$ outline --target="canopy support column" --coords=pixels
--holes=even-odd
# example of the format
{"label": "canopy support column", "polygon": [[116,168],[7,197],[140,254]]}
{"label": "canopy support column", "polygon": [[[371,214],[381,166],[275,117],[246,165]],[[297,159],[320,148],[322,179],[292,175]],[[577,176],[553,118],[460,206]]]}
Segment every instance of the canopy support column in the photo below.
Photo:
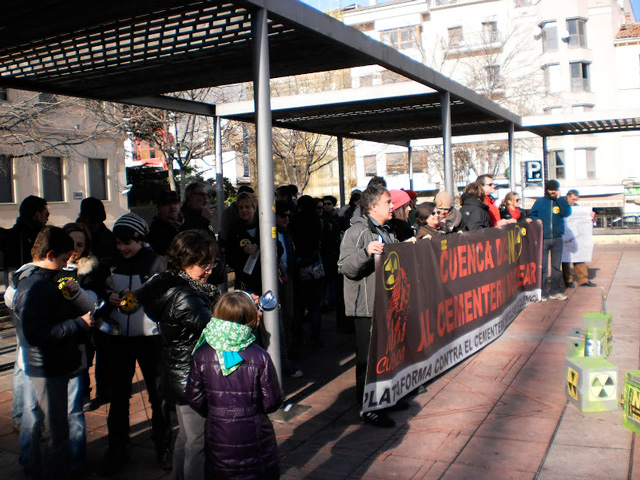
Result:
{"label": "canopy support column", "polygon": [[[256,143],[258,175],[259,224],[260,234],[260,256],[263,292],[252,292],[258,294],[271,290],[277,297],[278,291],[275,213],[272,207],[274,200],[274,182],[272,132],[272,119],[270,103],[270,76],[267,13],[266,9],[260,8],[251,15],[253,40],[252,47],[254,82],[254,98],[256,117]],[[263,320],[267,333],[267,349],[278,373],[278,377],[282,380],[281,371],[279,326],[279,309],[263,313]]]}
{"label": "canopy support column", "polygon": [[408,159],[409,181],[409,188],[410,190],[414,190],[413,166],[412,148],[409,142],[408,149]]}
{"label": "canopy support column", "polygon": [[454,179],[452,148],[451,127],[450,92],[446,91],[441,93],[441,105],[442,127],[444,160],[445,190],[455,198],[457,195],[457,188],[455,188]]}
{"label": "canopy support column", "polygon": [[[224,202],[225,200],[224,193],[223,169],[221,139],[221,120],[219,116],[215,116],[213,120],[214,124],[215,160],[215,166],[216,174],[215,181],[216,185],[215,189],[216,193],[216,199],[218,226],[219,231],[222,227],[222,218],[224,207]],[[222,290],[226,292],[228,288],[227,281],[227,270],[225,266],[224,276],[225,276],[222,286]]]}
{"label": "canopy support column", "polygon": [[543,135],[542,139],[543,155],[543,176],[542,183],[544,187],[544,184],[549,178],[548,155],[548,152],[547,137]]}
{"label": "canopy support column", "polygon": [[344,161],[344,152],[343,137],[339,136],[337,139],[338,160],[339,178],[339,186],[340,206],[344,206],[346,204],[345,191]]}
{"label": "canopy support column", "polygon": [[515,126],[513,122],[509,122],[508,141],[509,162],[510,182],[510,190],[516,192],[516,167],[514,151],[514,134]]}

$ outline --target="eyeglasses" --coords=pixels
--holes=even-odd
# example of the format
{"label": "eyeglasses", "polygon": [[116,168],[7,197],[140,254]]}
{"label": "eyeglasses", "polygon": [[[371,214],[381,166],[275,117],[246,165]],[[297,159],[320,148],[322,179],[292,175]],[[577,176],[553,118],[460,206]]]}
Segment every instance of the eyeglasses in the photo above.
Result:
{"label": "eyeglasses", "polygon": [[521,201],[521,199],[516,199],[515,201],[516,203],[520,203]]}
{"label": "eyeglasses", "polygon": [[495,186],[495,183],[486,183],[488,184],[484,184],[484,186],[488,186],[492,187]]}
{"label": "eyeglasses", "polygon": [[438,216],[441,214],[437,211],[433,211],[435,212],[432,212],[430,216]]}
{"label": "eyeglasses", "polygon": [[214,269],[215,265],[216,264],[207,264],[203,265],[199,264],[196,264],[197,267],[205,271],[210,271]]}
{"label": "eyeglasses", "polygon": [[331,202],[324,202],[324,204],[323,202],[324,206],[333,206],[333,203]]}
{"label": "eyeglasses", "polygon": [[452,208],[442,208],[435,211],[441,215],[447,215],[450,211],[451,213]]}

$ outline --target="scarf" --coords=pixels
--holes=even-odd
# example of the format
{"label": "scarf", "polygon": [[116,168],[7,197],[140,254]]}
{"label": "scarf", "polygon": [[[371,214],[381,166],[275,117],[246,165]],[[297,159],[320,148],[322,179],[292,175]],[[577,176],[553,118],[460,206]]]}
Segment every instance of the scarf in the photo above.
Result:
{"label": "scarf", "polygon": [[521,213],[520,209],[517,207],[508,206],[508,209],[513,219],[518,220],[520,219]]}
{"label": "scarf", "polygon": [[239,353],[251,345],[256,340],[250,327],[233,322],[220,319],[213,317],[203,331],[194,349],[192,355],[205,342],[217,351],[221,369],[224,376],[228,376],[236,370],[244,360]]}
{"label": "scarf", "polygon": [[177,275],[188,283],[189,287],[195,290],[204,294],[211,303],[213,305],[217,300],[220,295],[220,292],[217,286],[205,283],[205,285],[191,278],[184,270],[180,270]]}

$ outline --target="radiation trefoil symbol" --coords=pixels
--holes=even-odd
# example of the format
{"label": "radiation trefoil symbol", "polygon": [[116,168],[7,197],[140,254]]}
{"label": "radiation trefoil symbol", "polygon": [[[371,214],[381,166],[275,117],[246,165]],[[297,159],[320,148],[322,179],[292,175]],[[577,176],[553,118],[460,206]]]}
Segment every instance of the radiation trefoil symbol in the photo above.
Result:
{"label": "radiation trefoil symbol", "polygon": [[597,399],[601,400],[605,400],[610,399],[615,397],[616,393],[616,386],[615,381],[610,374],[604,373],[596,375],[591,383],[590,391],[592,396]]}
{"label": "radiation trefoil symbol", "polygon": [[400,263],[399,258],[396,252],[391,252],[385,261],[383,266],[384,278],[384,286],[386,290],[393,290],[397,275],[400,268]]}
{"label": "radiation trefoil symbol", "polygon": [[578,385],[578,373],[574,370],[568,367],[567,382],[567,390],[570,396],[576,400],[578,400],[577,383]]}

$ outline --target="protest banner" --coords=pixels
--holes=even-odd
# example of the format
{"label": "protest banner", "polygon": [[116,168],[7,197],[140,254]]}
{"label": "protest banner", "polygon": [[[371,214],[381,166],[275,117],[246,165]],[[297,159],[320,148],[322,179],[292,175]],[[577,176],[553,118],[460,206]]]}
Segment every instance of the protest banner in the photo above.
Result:
{"label": "protest banner", "polygon": [[363,405],[363,412],[392,407],[401,398],[422,384],[452,367],[499,337],[522,310],[530,303],[540,300],[541,289],[542,227],[539,222],[442,236],[428,240],[419,240],[415,243],[387,244],[383,255],[376,259],[376,296],[374,306],[373,327]]}

